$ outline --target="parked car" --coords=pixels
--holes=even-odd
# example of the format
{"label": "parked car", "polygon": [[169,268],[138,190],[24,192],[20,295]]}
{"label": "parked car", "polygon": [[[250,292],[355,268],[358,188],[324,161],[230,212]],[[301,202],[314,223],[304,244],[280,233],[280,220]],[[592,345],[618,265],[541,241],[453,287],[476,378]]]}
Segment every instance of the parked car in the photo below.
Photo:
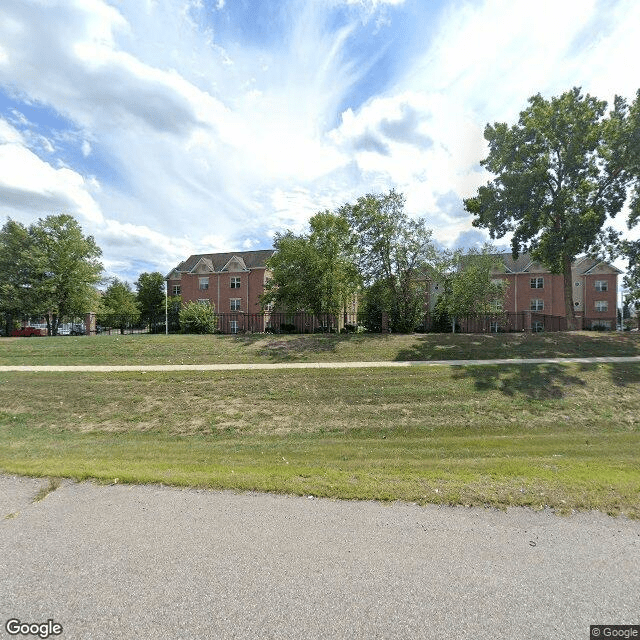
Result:
{"label": "parked car", "polygon": [[22,337],[42,336],[46,335],[46,330],[41,329],[34,327],[29,326],[16,329],[11,332],[11,336]]}
{"label": "parked car", "polygon": [[85,325],[81,323],[63,323],[58,326],[58,335],[72,335],[72,336],[85,334]]}

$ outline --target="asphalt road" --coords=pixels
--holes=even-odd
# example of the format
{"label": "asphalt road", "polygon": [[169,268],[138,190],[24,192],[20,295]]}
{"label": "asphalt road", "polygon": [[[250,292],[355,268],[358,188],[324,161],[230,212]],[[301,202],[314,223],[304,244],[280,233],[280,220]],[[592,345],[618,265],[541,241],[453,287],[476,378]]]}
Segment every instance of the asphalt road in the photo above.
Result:
{"label": "asphalt road", "polygon": [[10,636],[4,626],[8,619],[61,625],[64,640],[229,639],[339,639],[346,638],[516,640],[589,639],[589,624],[640,624],[640,522],[588,512],[567,517],[519,508],[504,513],[496,510],[321,500],[313,498],[179,489],[156,486],[105,486],[67,481],[39,503],[31,500],[45,481],[0,475],[0,638],[35,638],[39,636]]}

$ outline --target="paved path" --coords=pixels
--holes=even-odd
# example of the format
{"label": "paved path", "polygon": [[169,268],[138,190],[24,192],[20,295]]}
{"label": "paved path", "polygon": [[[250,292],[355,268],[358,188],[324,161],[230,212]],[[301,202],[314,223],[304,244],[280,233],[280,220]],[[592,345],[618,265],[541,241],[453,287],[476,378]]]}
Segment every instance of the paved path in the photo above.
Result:
{"label": "paved path", "polygon": [[640,362],[640,356],[628,356],[626,357],[589,357],[541,358],[470,360],[389,361],[365,362],[301,362],[279,363],[227,364],[156,365],[8,365],[0,366],[0,372],[38,372],[94,372],[159,371],[213,371],[258,370],[325,368],[332,369],[437,366],[453,366],[494,365],[505,364],[510,365],[588,363],[611,363]]}
{"label": "paved path", "polygon": [[3,626],[12,617],[28,623],[51,620],[63,626],[62,640],[207,639],[333,639],[589,640],[589,624],[640,624],[640,522],[590,512],[566,517],[519,508],[504,513],[488,509],[349,502],[272,495],[176,489],[159,486],[105,486],[67,481],[39,503],[31,500],[44,480],[0,476],[0,638],[9,638]]}

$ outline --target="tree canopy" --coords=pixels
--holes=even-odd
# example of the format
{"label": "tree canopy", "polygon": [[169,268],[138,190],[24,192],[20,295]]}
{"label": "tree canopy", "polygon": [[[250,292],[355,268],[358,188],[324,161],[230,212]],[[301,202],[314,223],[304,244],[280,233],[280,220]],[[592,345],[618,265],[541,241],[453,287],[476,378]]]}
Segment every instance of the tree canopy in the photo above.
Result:
{"label": "tree canopy", "polygon": [[104,293],[102,299],[102,303],[100,312],[98,316],[101,323],[107,326],[119,329],[121,333],[124,333],[125,329],[137,323],[140,318],[140,307],[129,283],[114,278]]}
{"label": "tree canopy", "polygon": [[473,249],[466,251],[459,250],[441,252],[434,270],[434,278],[439,284],[439,294],[435,308],[436,315],[451,321],[455,328],[455,318],[462,316],[473,317],[481,315],[498,313],[503,310],[507,281],[493,277],[495,273],[505,269],[491,245],[485,245],[481,250]]}
{"label": "tree canopy", "polygon": [[6,319],[11,316],[24,315],[46,315],[50,335],[56,335],[60,319],[81,316],[97,307],[98,301],[96,286],[101,280],[102,266],[99,260],[101,253],[92,236],[84,236],[81,227],[71,215],[62,214],[49,216],[27,227],[9,219],[0,233],[0,279],[4,282],[0,291],[0,303]]}
{"label": "tree canopy", "polygon": [[412,331],[419,323],[424,311],[426,283],[430,267],[434,264],[437,252],[432,240],[432,233],[423,218],[411,219],[404,211],[405,197],[393,189],[388,194],[368,194],[358,199],[355,204],[344,204],[338,212],[347,220],[355,241],[357,263],[365,283],[370,290],[369,304],[390,313],[392,329],[396,331]]}
{"label": "tree canopy", "polygon": [[521,113],[517,124],[496,123],[485,127],[485,138],[489,144],[489,154],[480,164],[497,177],[478,189],[477,195],[464,201],[465,209],[475,216],[474,226],[488,228],[492,239],[512,233],[511,245],[514,257],[527,250],[554,273],[563,273],[565,308],[569,328],[575,328],[571,266],[577,256],[588,251],[597,243],[607,218],[614,217],[622,209],[633,174],[630,170],[629,127],[629,109],[624,99],[616,96],[612,110],[607,114],[607,104],[575,88],[557,97],[547,100],[539,94],[529,99],[529,106]]}
{"label": "tree canopy", "polygon": [[165,283],[163,275],[159,272],[146,273],[146,272],[141,274],[135,284],[137,292],[137,301],[140,309],[141,319],[153,331],[155,327],[165,317]]}
{"label": "tree canopy", "polygon": [[33,259],[32,255],[33,241],[28,229],[22,224],[9,219],[0,231],[0,311],[3,315],[6,333],[9,334],[15,322],[24,314],[35,313],[34,286],[35,276]]}
{"label": "tree canopy", "polygon": [[290,231],[276,235],[274,242],[275,253],[266,263],[272,275],[265,288],[265,293],[262,298],[263,304],[271,304],[289,311],[312,311],[317,317],[327,313],[336,316],[345,308],[349,300],[357,292],[360,282],[360,276],[350,254],[352,241],[347,221],[338,215],[325,211],[312,216],[309,223],[310,233],[297,235]]}

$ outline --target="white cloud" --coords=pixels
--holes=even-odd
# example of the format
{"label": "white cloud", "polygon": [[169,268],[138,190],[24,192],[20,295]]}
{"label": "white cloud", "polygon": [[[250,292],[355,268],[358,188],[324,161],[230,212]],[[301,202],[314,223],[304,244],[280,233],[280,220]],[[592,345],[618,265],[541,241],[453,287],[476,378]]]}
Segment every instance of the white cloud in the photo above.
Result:
{"label": "white cloud", "polygon": [[23,143],[24,141],[23,137],[20,132],[16,129],[4,119],[0,118],[0,144],[5,143]]}
{"label": "white cloud", "polygon": [[19,218],[35,214],[40,216],[58,213],[69,213],[91,223],[100,223],[103,218],[99,207],[91,193],[95,185],[85,180],[79,173],[67,168],[55,169],[49,164],[43,161],[31,151],[18,142],[8,142],[0,145],[0,209],[6,216],[16,212]]}
{"label": "white cloud", "polygon": [[[607,2],[605,16],[596,0],[541,1],[536,4],[498,0],[475,3],[446,3],[443,14],[434,14],[430,3],[405,3],[401,0],[315,0],[273,3],[279,31],[247,43],[220,35],[239,6],[222,1],[149,0],[130,4],[113,0],[3,0],[0,6],[0,83],[11,95],[48,106],[73,123],[73,131],[51,135],[14,120],[0,121],[0,142],[7,173],[0,176],[0,187],[9,197],[1,212],[40,215],[63,207],[79,214],[110,256],[104,260],[120,270],[125,264],[156,264],[164,273],[189,253],[265,246],[275,231],[289,227],[300,231],[313,213],[392,186],[405,193],[410,214],[428,214],[439,240],[450,245],[457,237],[470,238],[470,218],[461,214],[462,201],[487,179],[477,163],[487,153],[482,133],[486,121],[513,121],[532,93],[557,94],[577,84],[607,100],[617,91],[632,98],[637,81],[628,66],[638,48],[634,25],[640,23],[640,4],[632,0]],[[437,23],[428,41],[410,57],[383,34],[402,39],[393,21],[405,11],[416,19],[402,24],[418,39],[426,24]],[[385,55],[387,47],[394,47],[383,89],[368,74]],[[341,5],[341,23],[336,27],[332,10]],[[372,48],[364,54],[353,46],[364,41]],[[77,157],[63,156],[60,149],[71,147]]]}

